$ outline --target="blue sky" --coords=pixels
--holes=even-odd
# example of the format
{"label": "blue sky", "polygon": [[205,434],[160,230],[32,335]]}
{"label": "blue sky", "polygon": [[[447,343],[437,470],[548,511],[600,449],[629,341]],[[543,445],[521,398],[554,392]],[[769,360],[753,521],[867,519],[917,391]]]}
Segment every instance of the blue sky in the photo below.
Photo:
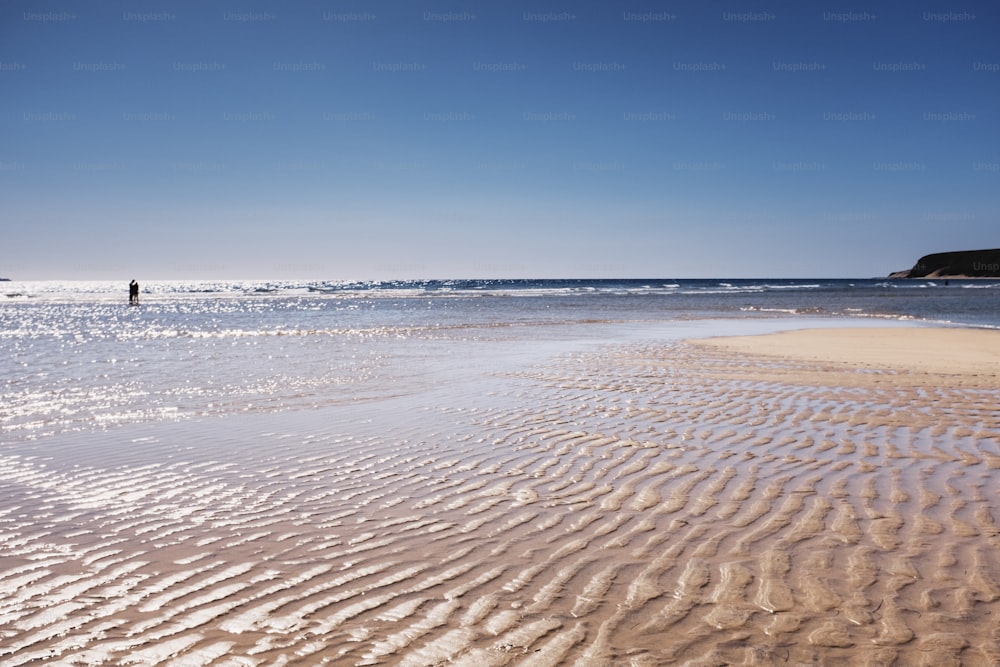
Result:
{"label": "blue sky", "polygon": [[337,0],[288,2],[151,0],[92,3],[26,0],[3,3],[0,13],[0,276],[19,278],[280,278],[343,279],[473,277],[866,277],[906,268],[923,253],[1000,246],[1000,7],[991,2],[627,2],[508,2]]}

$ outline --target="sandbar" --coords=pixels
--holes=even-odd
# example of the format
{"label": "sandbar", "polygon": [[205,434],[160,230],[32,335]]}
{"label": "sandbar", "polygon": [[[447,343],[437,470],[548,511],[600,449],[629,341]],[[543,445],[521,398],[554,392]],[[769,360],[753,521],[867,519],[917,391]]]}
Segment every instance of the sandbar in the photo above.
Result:
{"label": "sandbar", "polygon": [[861,369],[881,368],[912,373],[977,379],[988,384],[1000,384],[1000,330],[939,327],[841,328],[803,329],[754,336],[720,337],[691,341],[700,345],[707,345],[742,353],[800,361],[824,363]]}

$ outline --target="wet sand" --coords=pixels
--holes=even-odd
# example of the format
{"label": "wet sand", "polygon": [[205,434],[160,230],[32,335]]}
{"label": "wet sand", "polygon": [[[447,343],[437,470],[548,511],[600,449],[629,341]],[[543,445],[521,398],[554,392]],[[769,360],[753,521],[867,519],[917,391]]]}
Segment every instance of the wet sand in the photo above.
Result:
{"label": "wet sand", "polygon": [[947,333],[956,364],[920,329],[891,329],[895,346],[916,346],[944,365],[919,365],[877,349],[879,333],[864,345],[846,331],[765,336],[744,340],[616,345],[562,356],[541,365],[411,397],[343,408],[140,426],[45,440],[0,451],[0,662],[5,665],[622,665],[988,665],[1000,662],[1000,512],[995,495],[1000,475],[1000,381],[985,357],[967,361],[968,344]]}

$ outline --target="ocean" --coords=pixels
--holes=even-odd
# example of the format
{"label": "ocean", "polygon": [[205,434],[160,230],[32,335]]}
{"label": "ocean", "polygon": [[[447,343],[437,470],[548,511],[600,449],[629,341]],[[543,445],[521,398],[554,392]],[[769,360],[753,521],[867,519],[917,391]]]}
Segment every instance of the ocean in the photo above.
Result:
{"label": "ocean", "polygon": [[142,283],[139,307],[128,307],[127,282],[6,282],[0,308],[0,416],[5,444],[52,434],[106,429],[116,424],[348,404],[423,391],[468,378],[469,373],[495,373],[588,345],[631,339],[671,339],[730,333],[754,333],[793,327],[900,322],[1000,328],[1000,281],[768,280],[732,279],[582,280],[442,280],[363,282],[251,281],[159,281]]}

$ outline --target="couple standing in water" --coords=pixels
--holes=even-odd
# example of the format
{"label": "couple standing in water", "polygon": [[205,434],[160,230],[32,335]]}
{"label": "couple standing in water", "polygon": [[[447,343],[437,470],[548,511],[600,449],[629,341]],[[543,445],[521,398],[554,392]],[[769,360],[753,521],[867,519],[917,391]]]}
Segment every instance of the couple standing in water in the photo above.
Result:
{"label": "couple standing in water", "polygon": [[139,301],[139,285],[134,278],[129,285],[129,301],[130,305],[138,305]]}

